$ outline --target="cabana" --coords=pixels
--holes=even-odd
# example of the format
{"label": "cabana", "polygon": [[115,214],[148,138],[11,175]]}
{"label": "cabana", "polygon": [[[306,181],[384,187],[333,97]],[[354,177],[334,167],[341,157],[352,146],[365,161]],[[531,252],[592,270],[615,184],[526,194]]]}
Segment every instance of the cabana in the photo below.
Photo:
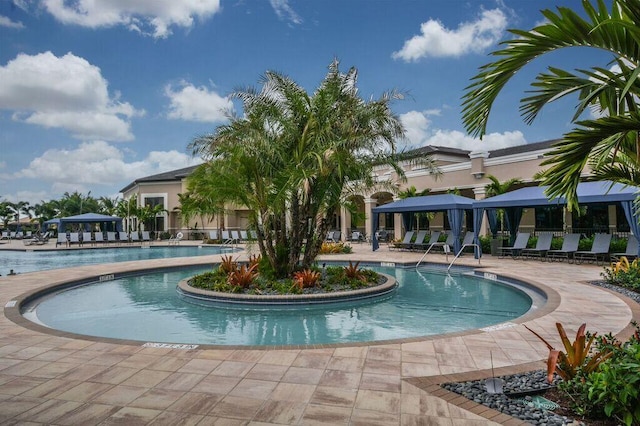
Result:
{"label": "cabana", "polygon": [[61,218],[57,218],[44,222],[44,226],[53,225],[57,225],[58,229],[58,233],[63,233],[67,224],[86,224],[99,223],[104,231],[122,231],[122,218],[111,216],[94,213],[86,213],[84,214],[77,215]]}
{"label": "cabana", "polygon": [[454,252],[457,254],[461,247],[460,238],[462,232],[464,212],[473,210],[473,204],[474,200],[469,198],[452,194],[440,194],[416,197],[411,197],[377,207],[372,209],[373,217],[371,234],[373,238],[372,242],[374,251],[380,247],[376,236],[376,232],[378,228],[380,213],[402,213],[403,223],[406,230],[411,230],[412,226],[411,219],[411,213],[439,211],[446,211],[453,236],[454,236]]}
{"label": "cabana", "polygon": [[[524,207],[536,207],[558,205],[566,205],[566,200],[563,196],[550,199],[544,194],[548,186],[538,186],[534,187],[527,187],[485,199],[473,202],[474,218],[478,217],[480,221],[484,212],[487,211],[490,222],[495,219],[495,210],[500,208],[506,211],[507,226],[511,235],[515,236],[517,232]],[[633,234],[637,237],[640,230],[640,226],[638,222],[638,212],[634,206],[634,201],[640,192],[640,187],[628,186],[608,181],[597,181],[595,182],[581,182],[577,188],[577,195],[579,204],[609,204],[620,203]],[[474,230],[477,238],[481,227],[477,225]],[[637,251],[640,256],[640,243]]]}

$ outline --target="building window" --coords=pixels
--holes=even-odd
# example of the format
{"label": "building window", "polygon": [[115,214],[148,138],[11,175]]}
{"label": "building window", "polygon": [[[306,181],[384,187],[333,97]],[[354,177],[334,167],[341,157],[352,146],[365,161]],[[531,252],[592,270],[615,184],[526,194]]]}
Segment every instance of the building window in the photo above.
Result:
{"label": "building window", "polygon": [[563,207],[559,206],[547,206],[543,207],[535,207],[535,229],[541,231],[559,231],[563,230]]}
{"label": "building window", "polygon": [[608,206],[604,204],[594,204],[596,205],[580,206],[580,217],[574,211],[572,214],[573,232],[579,232],[589,236],[595,233],[607,233],[609,230]]}
{"label": "building window", "polygon": [[160,205],[164,206],[164,197],[145,197],[144,201],[144,205],[147,206],[155,207],[156,205]]}

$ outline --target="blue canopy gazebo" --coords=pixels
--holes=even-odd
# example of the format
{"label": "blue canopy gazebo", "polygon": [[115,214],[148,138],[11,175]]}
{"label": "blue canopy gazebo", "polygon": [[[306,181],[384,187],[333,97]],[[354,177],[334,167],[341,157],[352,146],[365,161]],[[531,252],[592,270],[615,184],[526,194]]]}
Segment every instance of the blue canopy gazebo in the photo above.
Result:
{"label": "blue canopy gazebo", "polygon": [[[547,186],[536,186],[534,187],[526,187],[503,194],[473,202],[476,239],[480,231],[480,224],[484,211],[491,212],[501,208],[506,211],[507,225],[510,233],[513,237],[517,232],[524,207],[535,207],[559,205],[567,205],[564,197],[549,198],[545,193]],[[632,233],[638,238],[640,227],[638,220],[639,212],[635,209],[634,201],[640,193],[640,187],[628,186],[608,181],[580,182],[577,188],[578,204],[609,204],[620,203]],[[640,243],[637,251],[640,256]],[[475,222],[478,217],[478,223]]]}
{"label": "blue canopy gazebo", "polygon": [[122,229],[122,223],[123,219],[118,217],[93,213],[87,213],[83,214],[53,219],[44,222],[44,226],[51,225],[57,225],[59,233],[65,232],[66,224],[84,224],[99,223],[102,229],[106,230],[121,231]]}
{"label": "blue canopy gazebo", "polygon": [[446,211],[451,229],[455,238],[454,251],[457,254],[461,247],[460,236],[462,232],[464,212],[473,210],[473,199],[453,194],[439,194],[415,197],[411,197],[373,208],[372,211],[373,216],[371,234],[373,237],[372,242],[374,251],[380,247],[376,236],[376,232],[378,228],[380,213],[402,213],[403,219],[403,223],[407,231],[412,229],[411,217],[412,213],[439,211]]}

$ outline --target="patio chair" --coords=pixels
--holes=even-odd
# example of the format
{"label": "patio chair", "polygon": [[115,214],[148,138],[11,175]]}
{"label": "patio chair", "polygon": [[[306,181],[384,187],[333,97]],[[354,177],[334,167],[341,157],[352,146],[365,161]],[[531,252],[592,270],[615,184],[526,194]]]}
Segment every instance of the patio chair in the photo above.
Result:
{"label": "patio chair", "polygon": [[240,242],[240,238],[239,231],[235,230],[231,230],[231,238],[233,241],[233,243],[238,243]]}
{"label": "patio chair", "polygon": [[440,236],[443,233],[440,231],[433,231],[430,235],[428,240],[427,240],[415,245],[415,249],[420,250],[424,250],[425,248],[427,252],[429,251],[439,242]]}
{"label": "patio chair", "polygon": [[255,230],[250,230],[249,233],[250,238],[254,241],[258,239],[257,231]]}
{"label": "patio chair", "polygon": [[3,231],[1,235],[0,240],[6,239],[9,240],[9,233],[7,231]]}
{"label": "patio chair", "polygon": [[401,246],[407,246],[411,243],[411,239],[412,239],[415,232],[413,231],[407,231],[404,236],[403,240],[401,242],[397,243],[389,244],[389,248],[390,250],[395,249],[399,249],[403,247]]}
{"label": "patio chair", "polygon": [[92,233],[90,232],[83,232],[82,235],[81,245],[87,244],[91,245],[93,244],[92,237]]}
{"label": "patio chair", "polygon": [[604,262],[605,258],[608,256],[610,244],[612,238],[612,234],[597,233],[599,234],[595,234],[591,249],[588,251],[576,251],[574,254],[575,263],[592,262],[597,263],[600,261]]}
{"label": "patio chair", "polygon": [[516,237],[514,244],[510,247],[502,247],[498,248],[498,257],[505,257],[506,255],[510,255],[514,258],[518,257],[521,253],[526,247],[531,233],[519,232]]}
{"label": "patio chair", "polygon": [[624,256],[629,260],[636,258],[638,254],[638,240],[634,235],[630,234],[627,243],[626,247],[625,252],[621,253],[612,253],[610,256],[612,262],[619,262],[620,258]]}
{"label": "patio chair", "polygon": [[104,234],[101,232],[99,231],[94,233],[94,244],[100,243],[104,243],[105,242],[104,238]]}
{"label": "patio chair", "polygon": [[209,231],[209,234],[208,239],[214,241],[215,241],[219,240],[219,236],[217,228],[216,230],[213,230]]}
{"label": "patio chair", "polygon": [[561,249],[557,250],[548,250],[547,252],[546,259],[551,260],[560,260],[567,259],[567,261],[571,263],[573,255],[578,249],[580,234],[575,233],[565,234]]}
{"label": "patio chair", "polygon": [[222,240],[223,244],[231,244],[233,243],[233,239],[232,239],[230,234],[228,230],[223,230],[221,234],[222,236]]}
{"label": "patio chair", "polygon": [[149,231],[142,231],[142,235],[141,240],[143,242],[149,242],[150,244],[151,240]]}
{"label": "patio chair", "polygon": [[183,234],[182,232],[178,232],[175,236],[170,237],[168,243],[170,245],[179,245],[180,242],[183,238]]}
{"label": "patio chair", "polygon": [[117,242],[116,233],[117,232],[109,231],[107,233],[107,242],[110,243],[115,243]]}
{"label": "patio chair", "polygon": [[69,235],[69,241],[68,239],[69,245],[76,243],[75,244],[81,245],[80,236],[81,235],[77,232],[71,232]]}
{"label": "patio chair", "polygon": [[130,242],[140,242],[139,234],[138,231],[133,231],[130,235]]}
{"label": "patio chair", "polygon": [[120,231],[118,237],[120,243],[129,243],[129,237],[126,231]]}
{"label": "patio chair", "polygon": [[443,253],[453,252],[452,251],[452,249],[454,245],[455,239],[453,232],[448,231],[450,232],[446,232],[447,236],[446,241],[442,242],[435,242],[433,245],[433,249],[437,249],[436,248],[440,249],[441,248]]}
{"label": "patio chair", "polygon": [[363,240],[364,242],[364,237],[362,233],[359,231],[353,231],[350,236],[349,241],[354,242],[361,243]]}
{"label": "patio chair", "polygon": [[477,244],[474,243],[474,238],[475,236],[474,231],[467,231],[464,236],[463,239],[460,250],[457,254],[457,255],[461,255],[461,254],[464,250],[466,248],[470,247],[474,249],[474,255],[477,248],[478,253],[481,257],[482,252],[481,245]]}
{"label": "patio chair", "polygon": [[428,232],[427,230],[422,230],[418,231],[413,242],[409,242],[407,245],[403,244],[401,248],[404,249],[413,250],[417,250],[421,248],[421,246],[424,242],[426,236]]}
{"label": "patio chair", "polygon": [[522,250],[521,254],[523,258],[530,258],[537,257],[541,258],[545,257],[548,250],[550,250],[553,236],[553,234],[545,232],[546,233],[539,233],[535,248],[526,248]]}
{"label": "patio chair", "polygon": [[248,234],[249,233],[245,230],[241,230],[239,231],[240,235],[240,240],[244,242],[245,242],[249,241]]}
{"label": "patio chair", "polygon": [[57,239],[56,242],[56,247],[59,245],[63,245],[67,246],[69,245],[69,241],[66,233],[58,233]]}
{"label": "patio chair", "polygon": [[49,240],[50,234],[49,232],[45,232],[44,234],[40,235],[38,234],[34,235],[30,238],[24,239],[23,241],[25,245],[42,245],[46,244]]}

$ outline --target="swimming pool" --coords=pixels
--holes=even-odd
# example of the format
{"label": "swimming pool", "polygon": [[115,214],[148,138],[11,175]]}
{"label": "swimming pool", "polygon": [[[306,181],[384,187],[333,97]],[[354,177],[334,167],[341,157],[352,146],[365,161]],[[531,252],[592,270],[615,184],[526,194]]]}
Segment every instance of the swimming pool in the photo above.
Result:
{"label": "swimming pool", "polygon": [[16,273],[22,273],[87,265],[166,258],[211,255],[236,251],[230,247],[210,246],[139,246],[137,247],[122,247],[91,249],[63,250],[14,251],[10,250],[0,250],[0,274],[7,275],[11,269]]}
{"label": "swimming pool", "polygon": [[199,267],[176,271],[151,273],[67,289],[35,301],[23,310],[25,317],[51,328],[84,335],[152,342],[223,345],[307,345],[381,341],[448,333],[479,328],[511,320],[528,312],[532,305],[532,296],[514,287],[466,274],[450,275],[440,272],[427,272],[401,268],[377,267],[371,268],[396,277],[400,286],[393,295],[383,300],[356,302],[290,308],[266,307],[230,307],[195,304],[179,295],[175,287],[180,280],[207,269]]}

